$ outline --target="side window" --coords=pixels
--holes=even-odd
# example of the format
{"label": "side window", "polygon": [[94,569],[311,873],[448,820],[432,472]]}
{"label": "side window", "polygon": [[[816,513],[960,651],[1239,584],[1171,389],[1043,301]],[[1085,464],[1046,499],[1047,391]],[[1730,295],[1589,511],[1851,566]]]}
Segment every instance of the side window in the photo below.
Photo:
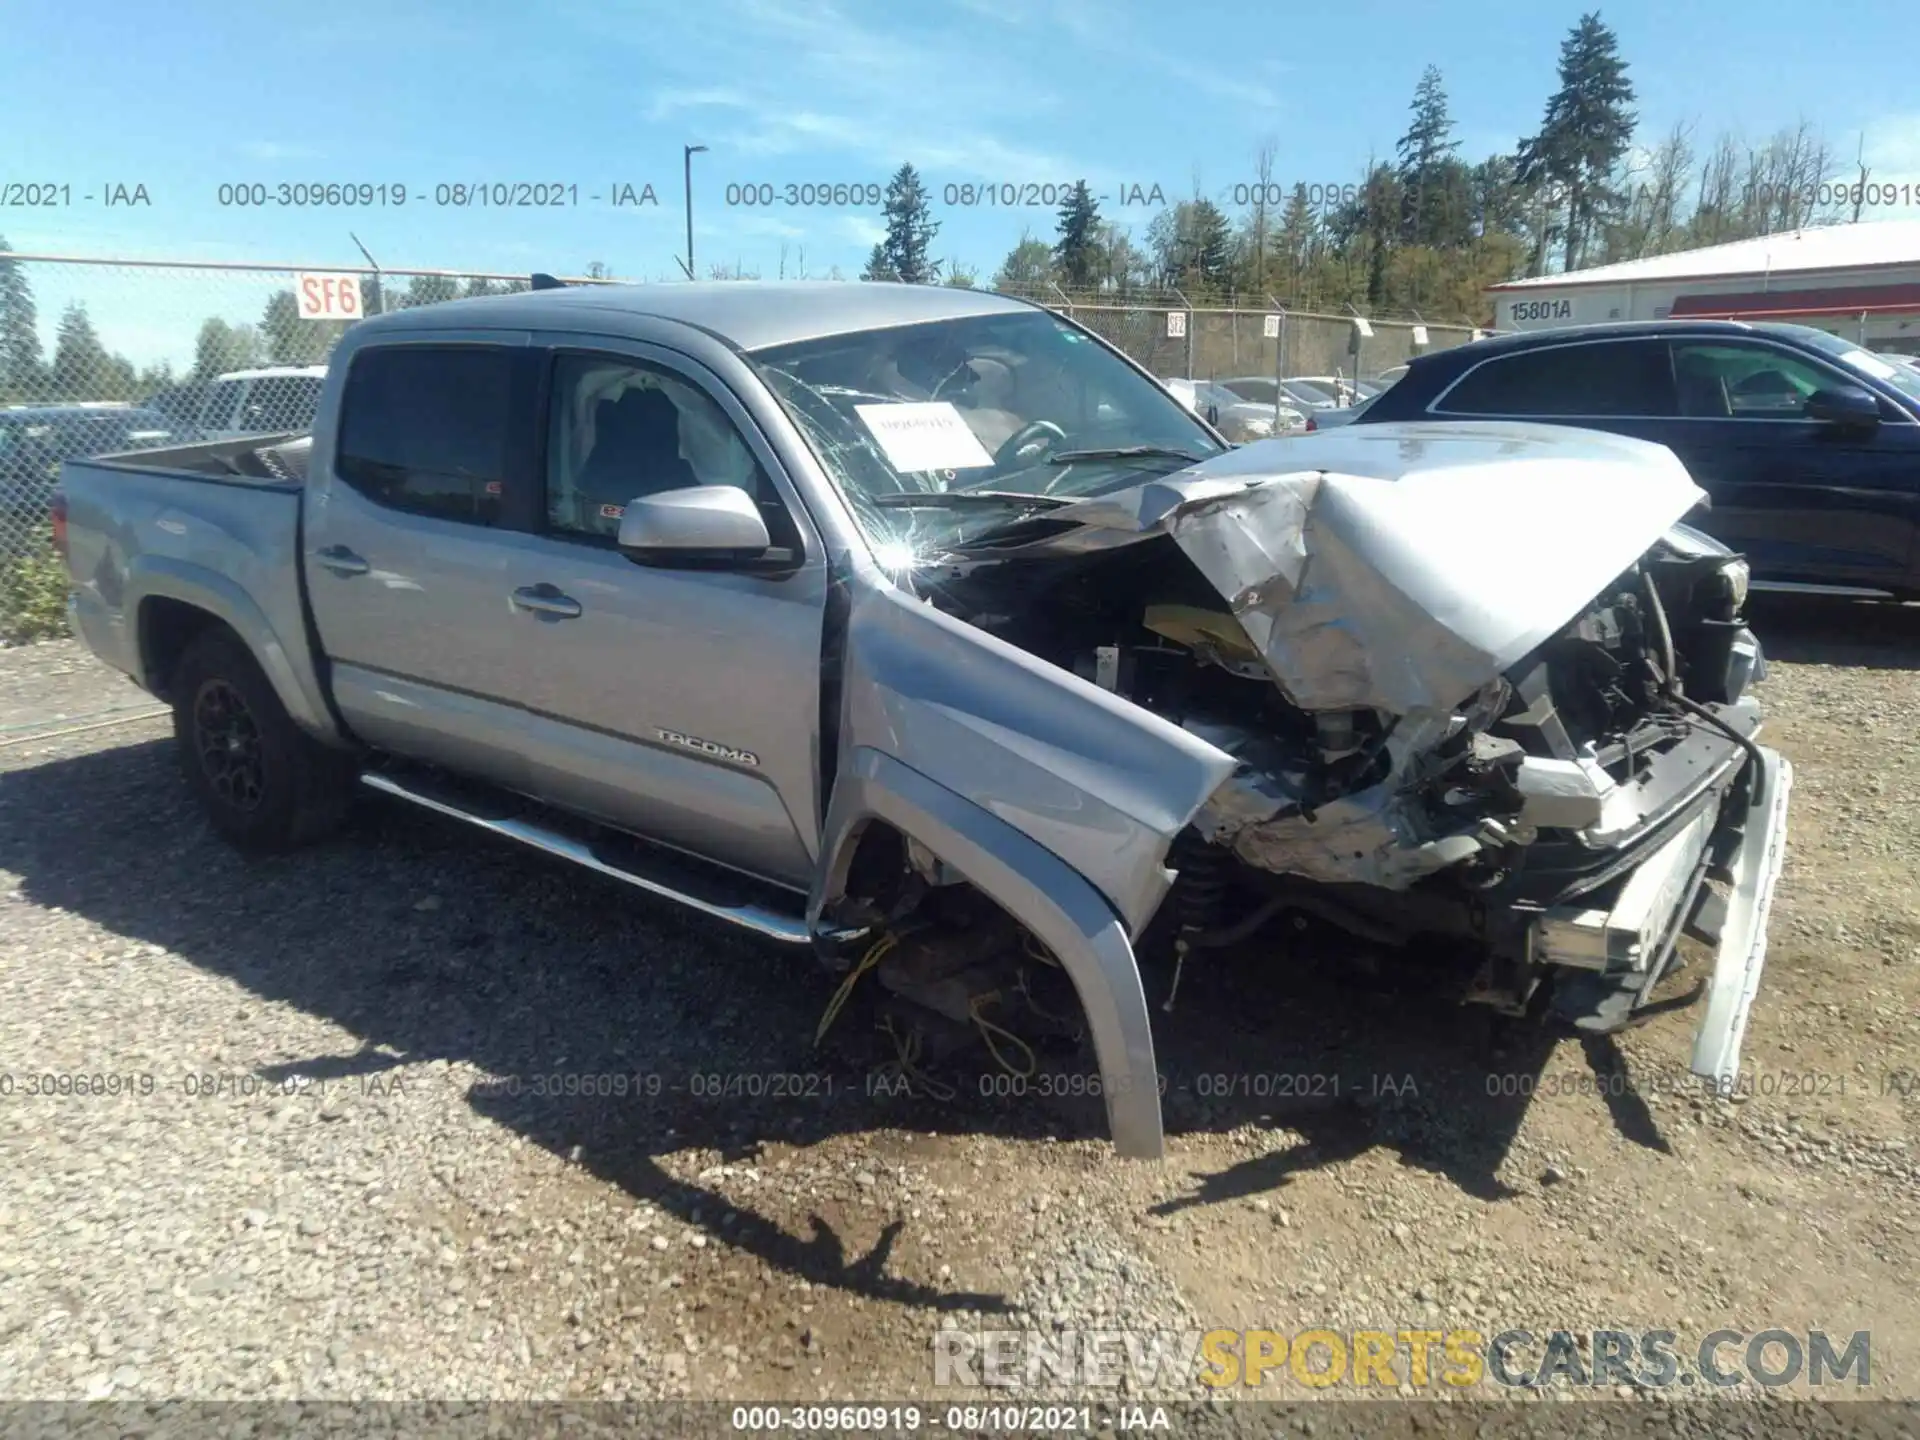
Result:
{"label": "side window", "polygon": [[320,385],[319,377],[297,376],[269,376],[256,380],[248,396],[246,412],[242,419],[243,428],[269,433],[308,429],[313,422]]}
{"label": "side window", "polygon": [[1789,352],[1765,345],[1676,342],[1672,347],[1682,415],[1703,418],[1739,418],[1773,420],[1803,418],[1807,398],[1815,391],[1835,383],[1827,371]]}
{"label": "side window", "polygon": [[213,385],[207,393],[202,406],[200,425],[209,431],[220,431],[233,428],[234,411],[245,383],[241,381],[227,381]]}
{"label": "side window", "polygon": [[511,352],[503,348],[396,346],[364,351],[354,358],[345,389],[335,468],[342,480],[377,502],[405,512],[488,525],[497,521],[506,477],[510,399]]}
{"label": "side window", "polygon": [[746,441],[719,403],[693,382],[666,369],[626,359],[564,353],[556,358],[547,448],[547,518],[550,531],[614,538],[626,505],[633,499],[691,486],[731,484],[756,498],[775,545],[798,545],[798,535],[785,506]]}
{"label": "side window", "polygon": [[1651,340],[1562,345],[1518,353],[1486,362],[1463,378],[1434,408],[1439,413],[1525,417],[1661,417],[1674,415],[1673,387],[1665,345]]}

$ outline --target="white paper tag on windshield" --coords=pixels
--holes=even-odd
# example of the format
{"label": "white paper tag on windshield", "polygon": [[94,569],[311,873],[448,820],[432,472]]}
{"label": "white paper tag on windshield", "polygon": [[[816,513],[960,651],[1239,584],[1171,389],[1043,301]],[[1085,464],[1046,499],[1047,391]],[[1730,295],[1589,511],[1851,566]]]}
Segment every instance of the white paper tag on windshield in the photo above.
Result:
{"label": "white paper tag on windshield", "polygon": [[864,404],[853,408],[882,448],[888,462],[896,471],[907,473],[992,466],[993,459],[953,405],[947,402]]}

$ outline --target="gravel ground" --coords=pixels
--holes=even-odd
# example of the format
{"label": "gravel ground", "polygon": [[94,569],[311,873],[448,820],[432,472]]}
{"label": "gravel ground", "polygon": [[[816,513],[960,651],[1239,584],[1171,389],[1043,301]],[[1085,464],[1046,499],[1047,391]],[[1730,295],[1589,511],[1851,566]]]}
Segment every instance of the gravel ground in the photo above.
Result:
{"label": "gravel ground", "polygon": [[[1748,1094],[1706,1101],[1681,1082],[1695,1013],[1680,1008],[1607,1043],[1500,1030],[1391,986],[1303,975],[1250,956],[1189,970],[1161,1038],[1172,1155],[1157,1167],[1112,1160],[1086,1098],[910,1100],[873,1085],[860,1039],[817,1053],[811,1032],[832,985],[807,958],[770,951],[503,844],[376,804],[339,840],[281,861],[245,862],[215,840],[187,804],[163,720],[137,718],[151,702],[66,641],[0,653],[0,1070],[0,1398],[927,1399],[938,1329],[1673,1328],[1687,1341],[1713,1328],[1872,1331],[1872,1396],[1919,1398],[1920,988],[1920,612],[1798,603],[1763,609],[1770,737],[1797,765],[1788,869],[1774,912],[1771,962],[1747,1043]],[[1346,1398],[1275,1371],[1265,1395]]]}

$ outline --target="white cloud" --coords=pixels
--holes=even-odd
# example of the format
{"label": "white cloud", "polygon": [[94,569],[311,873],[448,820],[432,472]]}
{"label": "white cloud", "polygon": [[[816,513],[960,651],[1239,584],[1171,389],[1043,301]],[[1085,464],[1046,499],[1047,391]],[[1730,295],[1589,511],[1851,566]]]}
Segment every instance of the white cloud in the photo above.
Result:
{"label": "white cloud", "polygon": [[845,215],[840,218],[840,230],[859,245],[870,247],[884,239],[887,233],[885,225],[864,215]]}
{"label": "white cloud", "polygon": [[662,120],[686,111],[718,108],[727,109],[750,108],[751,102],[743,93],[735,89],[723,87],[663,90],[655,96],[648,113],[650,119]]}
{"label": "white cloud", "polygon": [[1874,179],[1920,179],[1920,111],[1885,116],[1869,124],[1864,131],[1864,158]]}
{"label": "white cloud", "polygon": [[[1041,128],[1061,103],[1055,87],[1035,85],[1009,57],[989,26],[963,11],[943,25],[915,15],[911,32],[893,32],[865,22],[834,0],[707,0],[684,25],[650,15],[643,21],[584,0],[570,0],[560,11],[597,40],[641,52],[663,82],[650,101],[652,119],[694,118],[703,130],[688,137],[748,158],[821,153],[866,168],[866,173],[824,174],[819,178],[836,182],[882,178],[908,157],[936,184],[944,179],[1056,181],[1073,169],[1062,156],[1018,139]],[[740,35],[753,36],[753,47],[738,45]]]}
{"label": "white cloud", "polygon": [[308,146],[287,144],[264,140],[254,140],[241,143],[238,147],[240,152],[253,159],[269,162],[273,161],[311,159],[321,158],[321,152]]}

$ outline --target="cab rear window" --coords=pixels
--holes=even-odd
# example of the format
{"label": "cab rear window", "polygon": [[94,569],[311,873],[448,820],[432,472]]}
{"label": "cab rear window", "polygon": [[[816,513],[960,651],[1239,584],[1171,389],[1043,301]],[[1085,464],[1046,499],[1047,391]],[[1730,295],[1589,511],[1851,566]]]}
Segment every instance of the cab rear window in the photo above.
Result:
{"label": "cab rear window", "polygon": [[335,470],[343,481],[376,502],[406,512],[485,525],[497,522],[507,469],[511,355],[505,348],[408,346],[367,350],[354,357],[345,388]]}

